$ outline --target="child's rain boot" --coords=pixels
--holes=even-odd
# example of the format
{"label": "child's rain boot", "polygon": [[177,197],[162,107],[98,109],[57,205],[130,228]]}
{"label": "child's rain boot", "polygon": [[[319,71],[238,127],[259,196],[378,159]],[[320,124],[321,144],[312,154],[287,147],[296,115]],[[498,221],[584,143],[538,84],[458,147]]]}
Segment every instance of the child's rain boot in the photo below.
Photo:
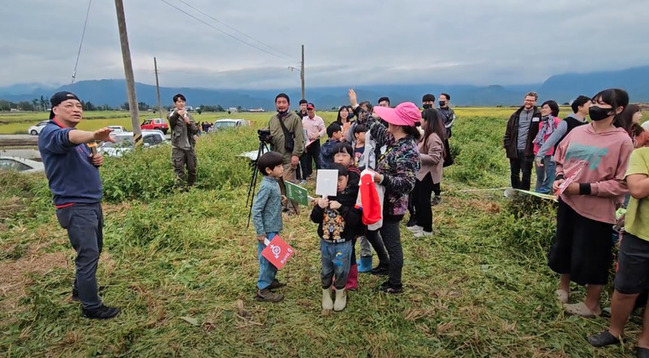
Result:
{"label": "child's rain boot", "polygon": [[358,287],[358,267],[356,263],[355,262],[350,266],[350,270],[347,279],[346,283],[345,290],[356,290]]}
{"label": "child's rain boot", "polygon": [[334,303],[332,299],[332,288],[330,287],[322,290],[322,306],[323,310],[332,310],[334,307]]}
{"label": "child's rain boot", "polygon": [[334,311],[338,312],[343,310],[346,306],[347,295],[346,294],[346,290],[342,289],[344,290],[336,290],[336,294],[335,301],[333,307]]}
{"label": "child's rain boot", "polygon": [[360,259],[360,264],[357,268],[359,273],[363,273],[370,272],[372,269],[372,256],[362,256]]}

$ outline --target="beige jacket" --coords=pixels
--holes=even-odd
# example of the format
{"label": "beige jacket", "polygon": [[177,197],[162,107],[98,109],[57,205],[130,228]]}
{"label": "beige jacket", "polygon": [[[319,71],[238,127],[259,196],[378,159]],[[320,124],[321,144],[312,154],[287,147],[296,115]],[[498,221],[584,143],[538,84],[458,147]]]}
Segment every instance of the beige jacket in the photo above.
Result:
{"label": "beige jacket", "polygon": [[[440,183],[442,178],[444,147],[443,143],[439,136],[435,133],[432,133],[429,137],[421,140],[418,145],[418,149],[420,153],[421,167],[417,174],[417,180],[422,181],[427,174],[431,172],[433,183]],[[424,144],[426,141],[428,148],[426,153],[423,152]]]}

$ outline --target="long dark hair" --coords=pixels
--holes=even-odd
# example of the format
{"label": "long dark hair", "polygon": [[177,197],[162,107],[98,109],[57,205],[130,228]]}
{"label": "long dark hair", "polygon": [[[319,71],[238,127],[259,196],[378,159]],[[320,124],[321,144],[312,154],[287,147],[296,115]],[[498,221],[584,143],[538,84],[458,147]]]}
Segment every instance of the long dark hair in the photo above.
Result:
{"label": "long dark hair", "polygon": [[442,142],[445,140],[446,134],[446,130],[441,116],[437,110],[432,108],[430,109],[425,109],[422,113],[422,117],[425,121],[422,121],[422,127],[424,130],[423,143],[423,152],[428,152],[427,140],[430,136],[433,133],[437,134]]}
{"label": "long dark hair", "polygon": [[[621,106],[623,110],[628,106],[629,102],[629,97],[628,93],[624,90],[616,88],[612,88],[601,91],[592,97],[593,104],[600,100],[605,103],[611,105],[614,112]],[[622,126],[621,112],[620,114],[615,114],[612,124],[616,127],[624,127]]]}
{"label": "long dark hair", "polygon": [[620,123],[622,128],[624,128],[631,137],[637,136],[641,134],[644,130],[638,123],[634,123],[632,118],[637,112],[641,112],[640,106],[636,104],[629,104],[620,115]]}
{"label": "long dark hair", "polygon": [[347,107],[345,106],[341,106],[338,111],[336,122],[342,126],[344,123],[342,122],[342,118],[340,114],[340,113],[343,109],[347,110],[348,113],[347,122],[350,122],[349,115],[349,111]]}

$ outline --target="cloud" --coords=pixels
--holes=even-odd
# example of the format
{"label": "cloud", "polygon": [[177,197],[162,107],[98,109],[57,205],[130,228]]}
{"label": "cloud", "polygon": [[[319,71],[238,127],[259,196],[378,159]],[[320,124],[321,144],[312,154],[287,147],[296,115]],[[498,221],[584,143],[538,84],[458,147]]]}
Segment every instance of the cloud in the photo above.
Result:
{"label": "cloud", "polygon": [[[299,67],[300,45],[305,44],[307,86],[352,85],[387,83],[511,84],[541,82],[553,74],[625,68],[649,64],[649,27],[645,26],[649,5],[645,0],[622,0],[612,3],[602,0],[564,0],[529,2],[506,0],[496,2],[403,0],[387,2],[334,0],[314,2],[251,0],[224,4],[208,0],[160,0],[156,1],[125,1],[125,9],[130,46],[136,81],[154,84],[153,57],[157,57],[161,85],[224,88],[266,88],[299,87],[299,72],[289,70],[290,66]],[[3,54],[0,65],[11,70],[0,72],[0,81],[3,85],[32,82],[69,84],[75,63],[87,7],[86,1],[23,0],[3,4],[1,11],[5,28],[13,35],[0,38]],[[75,80],[124,77],[114,5],[113,1],[93,1]]]}

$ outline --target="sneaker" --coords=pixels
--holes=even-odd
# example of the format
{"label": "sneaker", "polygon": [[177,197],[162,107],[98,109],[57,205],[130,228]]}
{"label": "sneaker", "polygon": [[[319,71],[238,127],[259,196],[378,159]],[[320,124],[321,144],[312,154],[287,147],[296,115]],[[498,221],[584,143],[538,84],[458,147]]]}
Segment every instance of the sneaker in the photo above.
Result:
{"label": "sneaker", "polygon": [[433,236],[433,232],[431,231],[432,232],[425,231],[422,229],[421,231],[414,233],[414,237],[431,237]]}
{"label": "sneaker", "polygon": [[441,204],[442,200],[441,195],[435,195],[431,200],[431,205],[434,206]]}
{"label": "sneaker", "polygon": [[301,180],[300,183],[300,185],[306,185],[307,183],[307,181],[305,180]]}
{"label": "sneaker", "polygon": [[268,288],[266,288],[262,290],[257,289],[256,299],[257,301],[268,302],[274,302],[274,303],[282,301],[284,298],[284,296],[278,293],[273,292]]}
{"label": "sneaker", "polygon": [[276,279],[274,279],[270,285],[269,284],[268,289],[276,289],[287,286],[286,285],[286,283],[281,283]]}
{"label": "sneaker", "polygon": [[393,285],[388,281],[387,281],[380,286],[380,290],[385,293],[395,294],[402,293],[403,291],[403,285],[401,284],[397,285]]}
{"label": "sneaker", "polygon": [[389,273],[389,267],[390,266],[386,265],[379,264],[378,266],[371,270],[371,274],[374,275],[388,275]]}
{"label": "sneaker", "polygon": [[414,233],[417,233],[423,231],[423,227],[418,225],[414,225],[414,226],[407,227],[408,230]]}
{"label": "sneaker", "polygon": [[92,319],[108,319],[114,317],[120,313],[120,309],[106,306],[102,304],[102,305],[97,308],[93,309],[86,309],[82,308],[82,315],[87,318]]}

